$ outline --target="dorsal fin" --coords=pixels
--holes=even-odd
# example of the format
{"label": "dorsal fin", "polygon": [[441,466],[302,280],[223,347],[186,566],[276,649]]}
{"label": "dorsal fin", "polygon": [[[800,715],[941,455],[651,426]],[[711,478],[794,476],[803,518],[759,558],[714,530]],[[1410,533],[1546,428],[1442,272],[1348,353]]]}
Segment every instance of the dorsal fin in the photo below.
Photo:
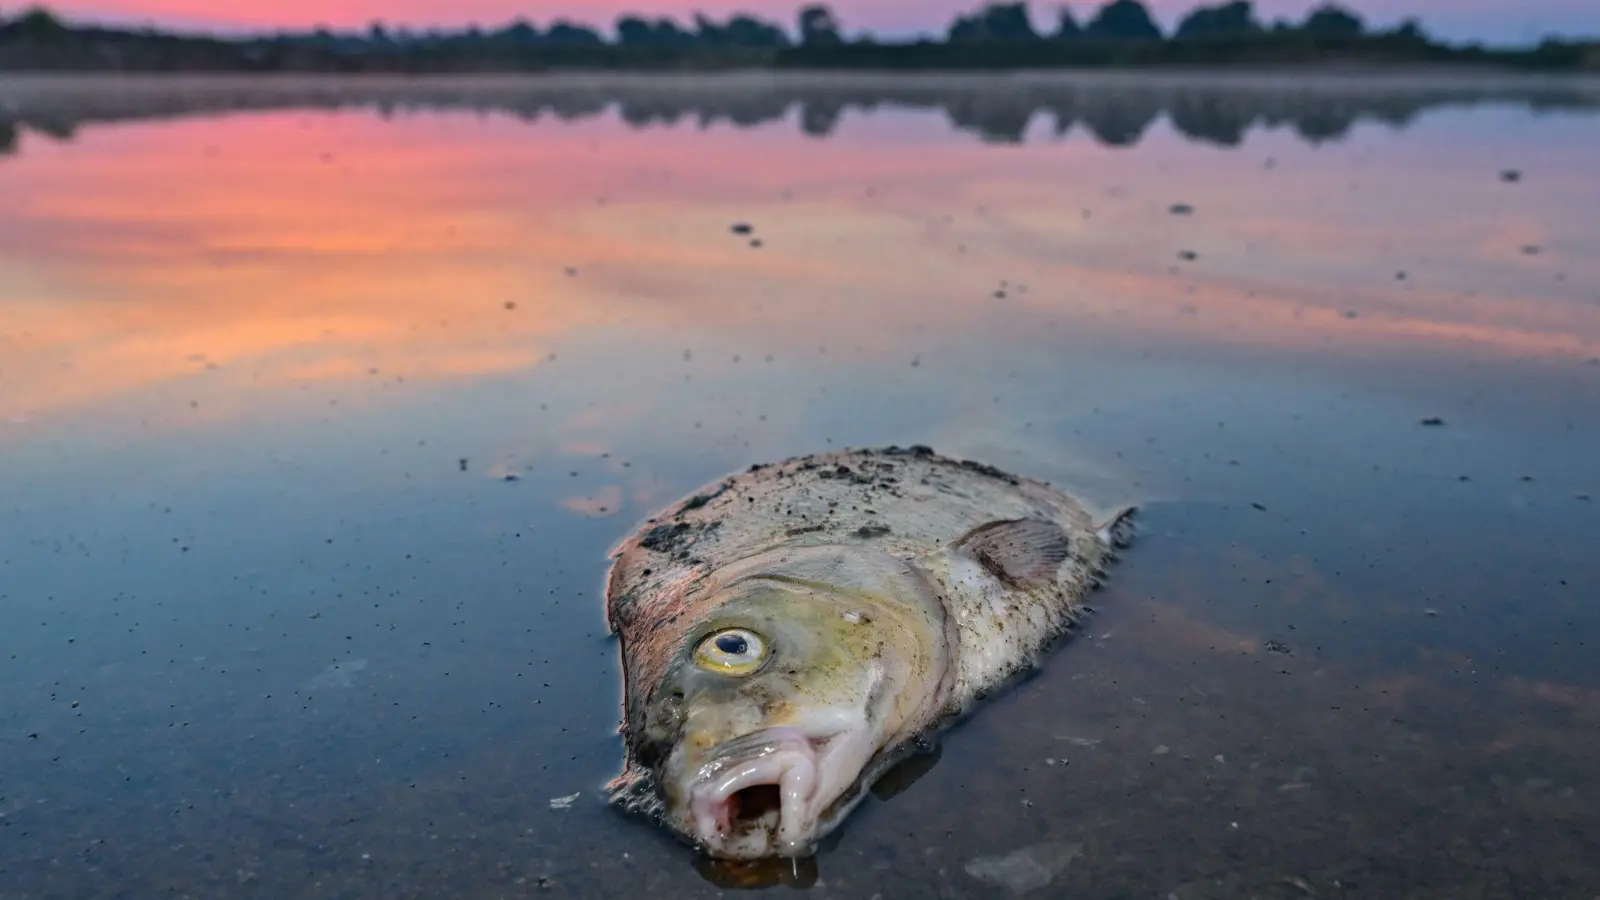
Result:
{"label": "dorsal fin", "polygon": [[1010,586],[1023,589],[1038,587],[1055,582],[1061,565],[1071,556],[1069,536],[1055,523],[1040,519],[1018,519],[989,522],[974,529],[952,543],[951,550],[974,558],[996,577]]}

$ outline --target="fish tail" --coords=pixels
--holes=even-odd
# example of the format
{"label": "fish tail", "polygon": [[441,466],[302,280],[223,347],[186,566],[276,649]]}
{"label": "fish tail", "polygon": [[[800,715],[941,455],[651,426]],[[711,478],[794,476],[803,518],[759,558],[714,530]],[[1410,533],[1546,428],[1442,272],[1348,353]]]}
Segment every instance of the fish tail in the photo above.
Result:
{"label": "fish tail", "polygon": [[1096,526],[1096,533],[1111,549],[1119,549],[1129,546],[1132,542],[1137,528],[1133,520],[1138,508],[1129,504],[1114,511],[1100,525]]}

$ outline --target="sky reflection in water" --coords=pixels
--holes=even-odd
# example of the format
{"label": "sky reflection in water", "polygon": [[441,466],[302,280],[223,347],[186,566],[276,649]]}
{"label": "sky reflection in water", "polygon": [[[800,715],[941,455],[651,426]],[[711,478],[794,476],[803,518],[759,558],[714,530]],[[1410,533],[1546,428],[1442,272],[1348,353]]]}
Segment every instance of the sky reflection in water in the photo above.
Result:
{"label": "sky reflection in water", "polygon": [[[1293,876],[1328,891],[1339,878],[1423,897],[1464,885],[1451,854],[1486,860],[1490,889],[1594,893],[1594,725],[1600,721],[1594,545],[1600,412],[1600,230],[1594,226],[1594,89],[1539,89],[1540,112],[1486,93],[1217,90],[1139,79],[1111,88],[883,85],[550,88],[518,82],[135,88],[11,85],[11,152],[0,159],[0,509],[0,678],[0,893],[94,895],[117,886],[210,893],[252,884],[277,896],[389,896],[550,888],[575,896],[704,892],[683,851],[592,803],[615,762],[616,655],[603,634],[598,593],[606,548],[637,518],[729,468],[831,446],[919,442],[1073,485],[1101,502],[1144,501],[1147,525],[1085,638],[954,736],[941,763],[893,802],[868,806],[820,861],[815,890],[857,896],[991,891],[961,865],[1048,837],[1080,847],[1062,884],[1186,898],[1232,895]],[[562,813],[544,801],[577,791],[584,801]]]}

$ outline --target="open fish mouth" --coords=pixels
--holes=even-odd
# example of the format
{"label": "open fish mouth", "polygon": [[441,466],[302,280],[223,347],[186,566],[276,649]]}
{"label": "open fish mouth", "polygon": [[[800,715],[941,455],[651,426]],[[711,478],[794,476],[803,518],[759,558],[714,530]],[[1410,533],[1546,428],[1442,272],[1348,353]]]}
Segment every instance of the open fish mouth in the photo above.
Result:
{"label": "open fish mouth", "polygon": [[691,816],[696,839],[707,853],[724,858],[749,859],[773,856],[808,856],[815,839],[820,786],[832,738],[813,738],[794,727],[771,727],[730,741],[718,748],[717,755],[699,771],[691,792]]}

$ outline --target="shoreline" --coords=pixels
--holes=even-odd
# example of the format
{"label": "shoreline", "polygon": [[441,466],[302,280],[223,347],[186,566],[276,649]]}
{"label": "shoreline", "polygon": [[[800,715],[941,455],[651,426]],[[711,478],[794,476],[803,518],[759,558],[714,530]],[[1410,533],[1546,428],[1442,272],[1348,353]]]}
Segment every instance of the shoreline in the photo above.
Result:
{"label": "shoreline", "polygon": [[672,91],[705,86],[799,88],[862,87],[966,87],[997,84],[1052,87],[1174,87],[1281,91],[1319,87],[1411,90],[1434,87],[1498,88],[1548,85],[1600,90],[1600,73],[1567,71],[1541,72],[1475,65],[1321,65],[1297,66],[1147,66],[1120,68],[1024,68],[1003,70],[787,69],[752,67],[717,70],[554,69],[536,72],[400,72],[222,71],[111,72],[88,70],[0,71],[0,93],[7,88],[80,83],[153,86],[179,84],[217,88],[340,84],[466,86],[482,88],[571,84],[580,86]]}

